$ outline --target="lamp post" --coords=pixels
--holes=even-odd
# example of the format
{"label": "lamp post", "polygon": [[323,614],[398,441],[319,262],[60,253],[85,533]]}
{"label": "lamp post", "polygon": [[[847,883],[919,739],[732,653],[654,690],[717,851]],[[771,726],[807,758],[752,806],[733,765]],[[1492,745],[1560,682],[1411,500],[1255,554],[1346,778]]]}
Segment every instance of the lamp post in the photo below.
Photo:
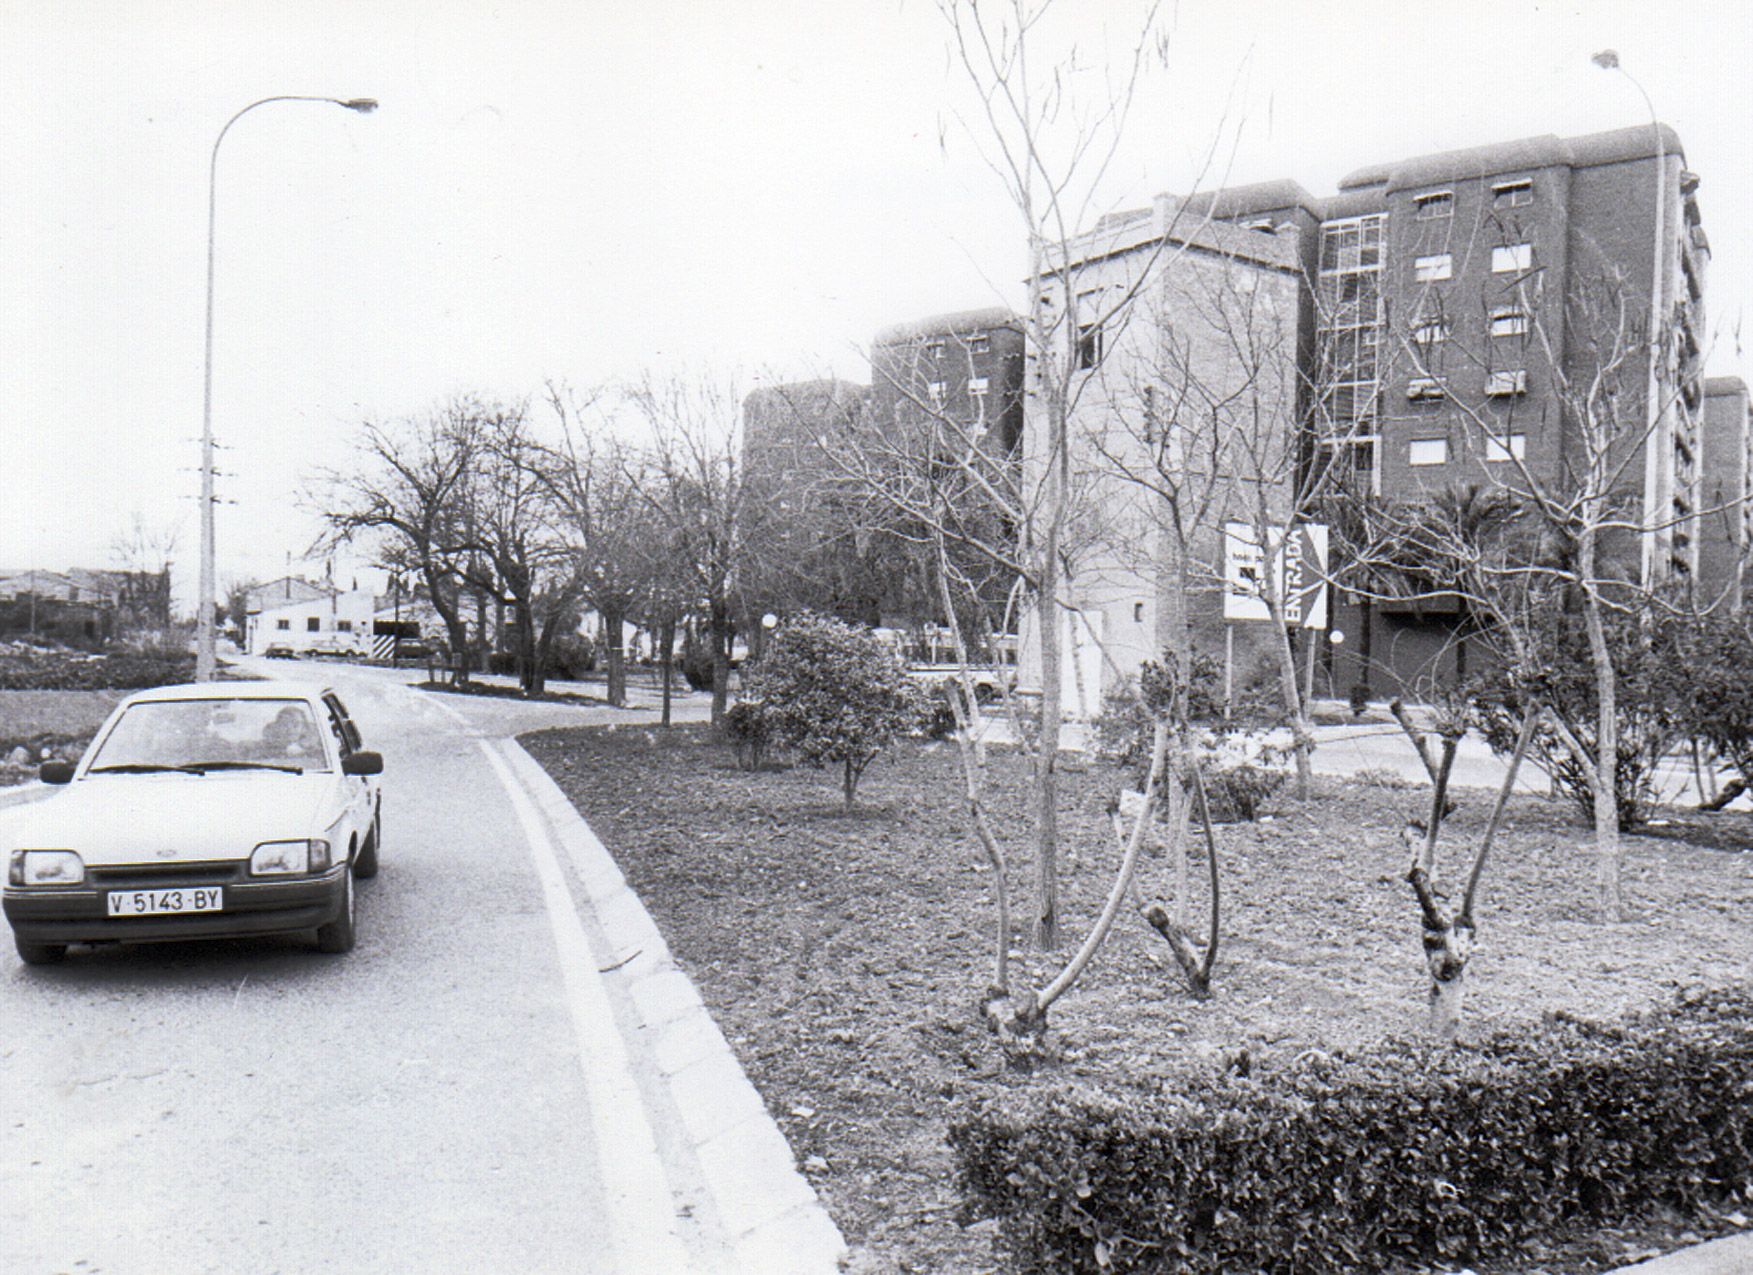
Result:
{"label": "lamp post", "polygon": [[222,142],[232,126],[247,113],[263,105],[278,102],[314,102],[334,104],[364,115],[376,109],[378,101],[369,98],[341,99],[322,96],[278,95],[259,99],[236,112],[219,131],[210,156],[205,329],[204,384],[200,476],[200,555],[197,612],[197,681],[212,681],[216,671],[215,630],[214,620],[216,581],[214,494],[214,440],[212,426],[212,396],[217,162]]}
{"label": "lamp post", "polygon": [[[1662,431],[1659,426],[1664,409],[1662,401],[1662,353],[1666,339],[1665,246],[1666,165],[1665,140],[1651,99],[1641,83],[1622,66],[1616,50],[1604,49],[1591,56],[1592,64],[1604,70],[1616,71],[1635,87],[1645,105],[1655,142],[1656,163],[1653,265],[1649,331],[1648,428],[1645,449],[1644,515],[1648,527],[1658,526],[1663,516],[1658,507]],[[1656,561],[1654,531],[1647,531],[1641,538],[1642,578],[1646,585],[1653,581]]]}

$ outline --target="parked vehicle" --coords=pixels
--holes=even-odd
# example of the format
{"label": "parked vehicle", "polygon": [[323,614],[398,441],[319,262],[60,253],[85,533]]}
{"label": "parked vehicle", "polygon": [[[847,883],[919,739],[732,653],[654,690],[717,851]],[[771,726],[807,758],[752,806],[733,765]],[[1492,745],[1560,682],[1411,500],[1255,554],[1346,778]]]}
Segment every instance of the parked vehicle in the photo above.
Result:
{"label": "parked vehicle", "polygon": [[0,812],[0,848],[8,868],[2,903],[20,956],[29,965],[60,961],[70,944],[223,937],[310,930],[322,952],[346,953],[355,943],[355,881],[377,873],[381,836],[381,755],[364,749],[358,729],[334,691],[266,682],[180,685],[139,692],[119,703],[78,763],[44,762],[39,775],[62,792]]}

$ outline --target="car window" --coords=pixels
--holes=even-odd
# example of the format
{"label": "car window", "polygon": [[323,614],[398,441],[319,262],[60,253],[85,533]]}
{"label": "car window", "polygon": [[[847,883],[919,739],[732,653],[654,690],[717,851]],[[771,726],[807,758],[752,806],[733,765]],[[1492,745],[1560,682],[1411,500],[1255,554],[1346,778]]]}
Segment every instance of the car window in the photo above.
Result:
{"label": "car window", "polygon": [[91,771],[111,767],[174,767],[232,763],[294,766],[301,770],[327,770],[330,764],[310,705],[303,700],[213,698],[197,700],[147,701],[129,706],[102,741],[90,764]]}

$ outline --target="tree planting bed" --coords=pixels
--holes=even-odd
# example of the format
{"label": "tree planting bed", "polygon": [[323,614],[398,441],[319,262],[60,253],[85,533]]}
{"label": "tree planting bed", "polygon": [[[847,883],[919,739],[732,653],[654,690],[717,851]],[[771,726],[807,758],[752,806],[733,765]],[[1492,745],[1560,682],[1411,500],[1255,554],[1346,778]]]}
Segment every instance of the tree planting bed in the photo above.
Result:
{"label": "tree planting bed", "polygon": [[[1274,1069],[1307,1050],[1360,1050],[1389,1035],[1423,1031],[1427,980],[1400,830],[1428,804],[1428,792],[1325,780],[1307,805],[1281,793],[1262,822],[1218,827],[1225,918],[1211,1001],[1193,1000],[1167,947],[1130,906],[1090,972],[1050,1016],[1063,1057],[1029,1072],[1009,1067],[977,1010],[990,976],[994,918],[991,875],[975,842],[953,746],[908,743],[870,766],[852,812],[842,810],[834,773],[779,766],[748,774],[703,729],[619,727],[541,731],[522,740],[577,804],[655,917],[853,1248],[855,1271],[998,1271],[990,1222],[964,1227],[944,1130],[961,1102],[1027,1086],[1079,1086],[1119,1096],[1173,1091],[1181,1073],[1227,1068]],[[1616,925],[1596,922],[1590,837],[1567,805],[1527,797],[1512,803],[1483,886],[1463,1039],[1559,1011],[1600,1019],[1669,1002],[1681,991],[1741,984],[1752,978],[1753,815],[1708,816],[1716,849],[1668,837],[1629,837],[1626,885],[1635,915]],[[1067,953],[1100,907],[1118,856],[1106,810],[1123,777],[1112,766],[1068,760],[1062,796],[1062,903]],[[1505,1271],[1594,1272],[1746,1223],[1733,1208],[1723,1216],[1635,1218],[1605,1232],[1548,1236]],[[1028,768],[1019,756],[994,751],[987,762],[994,816],[1011,850],[1010,876],[1018,917],[1026,917],[1030,892]],[[1437,888],[1452,892],[1490,807],[1490,794],[1463,790],[1438,855]],[[1058,965],[1018,935],[1013,981],[1044,980]],[[1145,860],[1143,901],[1170,895],[1166,862]],[[1197,863],[1191,917],[1203,934],[1204,873]]]}

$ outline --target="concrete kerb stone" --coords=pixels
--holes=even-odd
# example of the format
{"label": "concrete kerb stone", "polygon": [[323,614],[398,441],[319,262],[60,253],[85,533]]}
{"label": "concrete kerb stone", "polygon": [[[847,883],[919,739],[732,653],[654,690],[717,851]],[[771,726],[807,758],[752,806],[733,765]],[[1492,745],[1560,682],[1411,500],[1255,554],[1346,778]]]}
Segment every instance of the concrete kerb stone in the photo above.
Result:
{"label": "concrete kerb stone", "polygon": [[750,1275],[821,1275],[838,1270],[847,1250],[843,1238],[798,1167],[790,1147],[685,973],[675,967],[659,929],[598,838],[547,773],[513,740],[505,740],[505,754],[573,862],[606,937],[617,953],[631,957],[620,971],[651,1042],[661,1074],[696,1147],[702,1170],[737,1252],[739,1267]]}

